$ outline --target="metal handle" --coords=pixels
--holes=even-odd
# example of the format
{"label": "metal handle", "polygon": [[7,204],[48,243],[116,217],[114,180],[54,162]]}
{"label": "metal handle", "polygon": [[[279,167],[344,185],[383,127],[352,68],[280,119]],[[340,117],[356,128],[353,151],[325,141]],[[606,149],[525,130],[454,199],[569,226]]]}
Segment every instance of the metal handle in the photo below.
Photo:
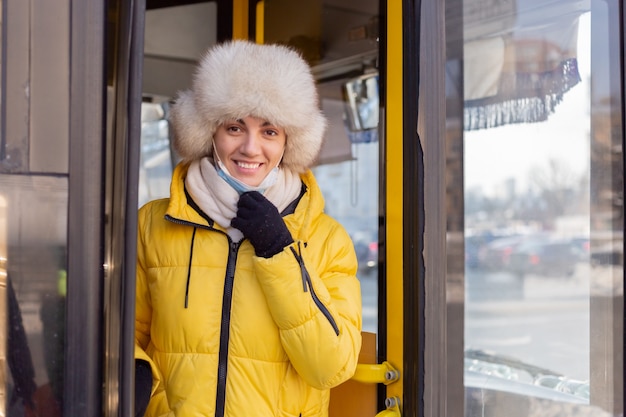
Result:
{"label": "metal handle", "polygon": [[401,414],[399,410],[387,409],[388,410],[384,410],[377,414],[375,417],[401,417]]}
{"label": "metal handle", "polygon": [[380,412],[374,417],[401,417],[401,414],[399,406],[400,404],[400,399],[397,397],[390,397],[385,400],[385,404],[387,409]]}
{"label": "metal handle", "polygon": [[[358,364],[355,373],[351,379],[363,383],[381,383],[387,385],[399,380],[400,375],[399,371],[394,368],[389,362],[384,361],[382,364]],[[400,406],[400,399],[397,397],[390,397],[385,400],[386,409],[378,413],[375,417],[401,417]]]}
{"label": "metal handle", "polygon": [[358,364],[354,375],[352,379],[359,382],[368,383],[382,383],[387,385],[398,380],[399,378],[399,373],[392,365],[387,362],[383,362],[382,364]]}

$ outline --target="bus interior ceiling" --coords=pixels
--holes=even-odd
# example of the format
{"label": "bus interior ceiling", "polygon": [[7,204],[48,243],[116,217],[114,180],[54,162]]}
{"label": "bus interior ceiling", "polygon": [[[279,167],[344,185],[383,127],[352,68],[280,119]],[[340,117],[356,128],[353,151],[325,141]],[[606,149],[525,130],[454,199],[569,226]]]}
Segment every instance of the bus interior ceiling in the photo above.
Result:
{"label": "bus interior ceiling", "polygon": [[[319,84],[320,93],[323,98],[341,99],[342,91],[341,86],[346,80],[368,73],[376,72],[378,65],[378,28],[379,2],[375,0],[307,0],[295,2],[291,0],[265,0],[265,43],[275,42],[289,44],[298,48],[312,65],[313,73]],[[195,66],[207,47],[217,42],[217,23],[219,2],[200,2],[192,0],[146,0],[146,9],[143,90],[145,96],[157,101],[168,100],[176,96],[179,91],[189,88]]]}

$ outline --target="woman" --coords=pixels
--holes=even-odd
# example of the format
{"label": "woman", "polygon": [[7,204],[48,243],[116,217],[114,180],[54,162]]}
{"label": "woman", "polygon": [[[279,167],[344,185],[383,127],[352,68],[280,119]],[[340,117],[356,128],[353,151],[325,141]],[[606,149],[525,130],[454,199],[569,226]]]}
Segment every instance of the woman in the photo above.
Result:
{"label": "woman", "polygon": [[324,200],[310,168],[318,154],[327,123],[320,111],[316,88],[309,67],[298,54],[287,47],[236,41],[213,47],[203,58],[193,80],[192,89],[181,94],[172,109],[175,148],[182,160],[173,173],[170,198],[147,203],[139,213],[136,316],[137,408],[140,416],[149,397],[146,416],[327,416],[330,389],[353,376],[361,343],[361,301],[356,258],[350,236],[338,223],[323,212]]}

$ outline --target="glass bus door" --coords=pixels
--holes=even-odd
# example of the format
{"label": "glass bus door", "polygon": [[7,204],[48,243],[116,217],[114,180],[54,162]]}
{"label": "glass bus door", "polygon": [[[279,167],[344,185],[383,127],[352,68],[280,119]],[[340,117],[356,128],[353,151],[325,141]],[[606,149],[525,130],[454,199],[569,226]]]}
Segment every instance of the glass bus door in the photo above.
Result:
{"label": "glass bus door", "polygon": [[448,396],[449,415],[480,416],[614,416],[623,414],[623,331],[624,327],[623,196],[623,63],[619,60],[623,29],[620,25],[621,2],[612,1],[517,0],[513,1],[465,0],[446,13],[447,54],[446,63],[446,147],[448,304],[464,306],[449,309],[448,326],[462,331],[448,333],[448,364],[457,379],[448,380],[449,394],[462,379],[464,398]]}

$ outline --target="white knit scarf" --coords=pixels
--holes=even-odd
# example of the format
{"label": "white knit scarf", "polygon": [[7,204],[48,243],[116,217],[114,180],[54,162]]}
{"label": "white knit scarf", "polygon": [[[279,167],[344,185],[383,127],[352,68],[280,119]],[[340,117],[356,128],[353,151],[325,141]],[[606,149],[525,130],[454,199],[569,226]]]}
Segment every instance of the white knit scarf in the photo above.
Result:
{"label": "white knit scarf", "polygon": [[[243,236],[239,230],[230,226],[230,222],[236,215],[239,194],[217,174],[213,160],[207,157],[191,162],[185,181],[186,188],[193,200],[202,210],[206,214],[218,224],[224,228],[233,241],[240,241]],[[302,183],[299,175],[291,170],[280,169],[276,183],[269,188],[262,194],[282,212],[286,207],[298,197],[301,191]]]}

